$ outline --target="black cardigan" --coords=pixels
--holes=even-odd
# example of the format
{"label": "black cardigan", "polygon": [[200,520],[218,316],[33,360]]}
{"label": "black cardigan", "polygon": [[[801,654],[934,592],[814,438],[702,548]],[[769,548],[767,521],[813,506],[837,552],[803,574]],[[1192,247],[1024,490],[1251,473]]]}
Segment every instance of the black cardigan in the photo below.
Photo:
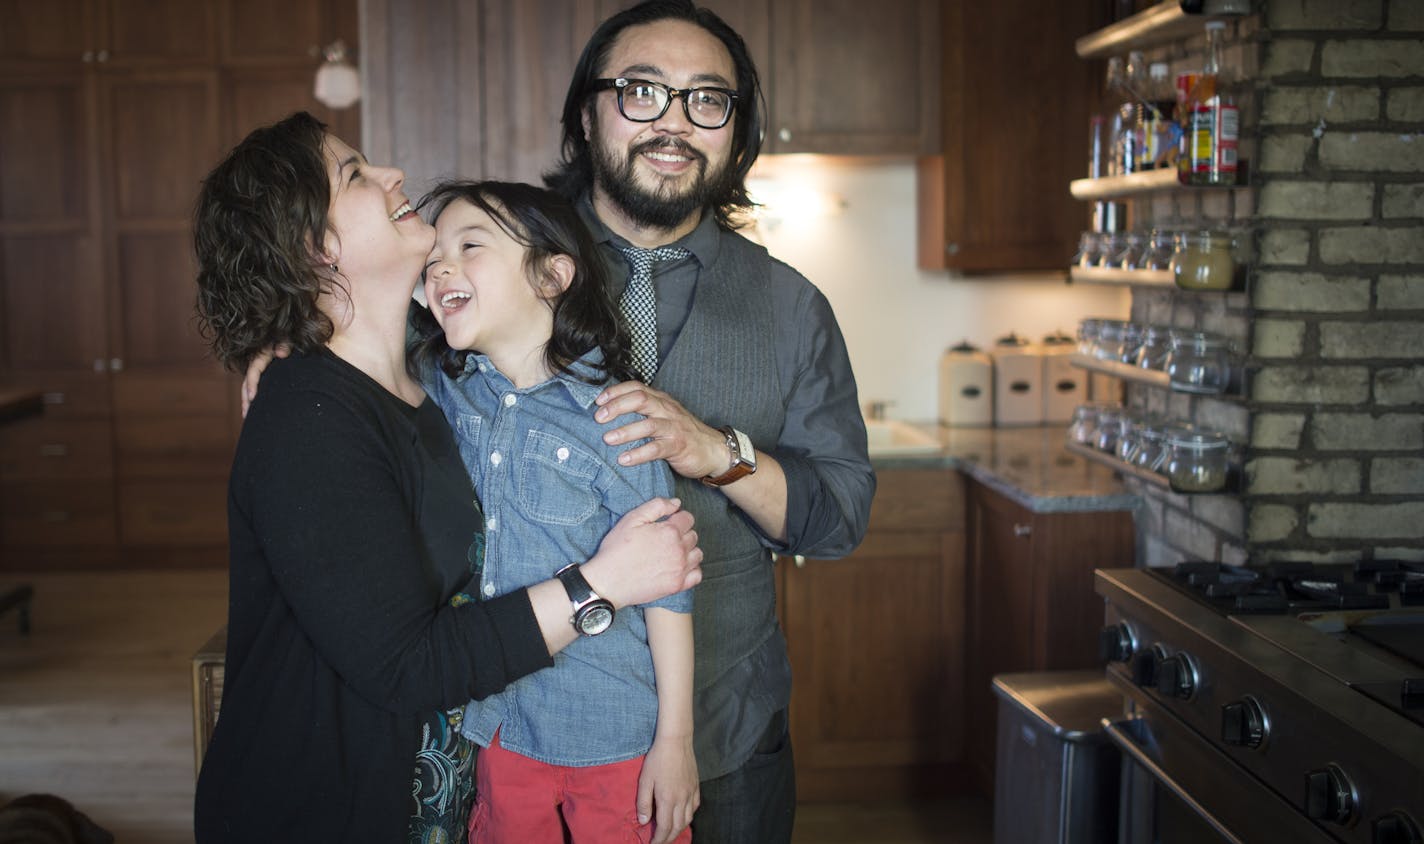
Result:
{"label": "black cardigan", "polygon": [[243,427],[229,485],[230,596],[224,690],[220,716],[200,773],[195,804],[196,841],[333,841],[389,844],[406,839],[420,723],[427,714],[495,693],[520,676],[551,664],[525,591],[455,608],[448,598],[474,584],[466,552],[483,525],[480,509],[444,417],[429,399],[414,409],[326,350],[272,363]]}

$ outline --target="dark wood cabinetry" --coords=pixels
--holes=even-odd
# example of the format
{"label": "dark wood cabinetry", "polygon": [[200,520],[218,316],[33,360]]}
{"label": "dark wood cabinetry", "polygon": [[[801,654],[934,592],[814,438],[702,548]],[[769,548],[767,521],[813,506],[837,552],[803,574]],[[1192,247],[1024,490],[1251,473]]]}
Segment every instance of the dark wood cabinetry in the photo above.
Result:
{"label": "dark wood cabinetry", "polygon": [[992,794],[997,710],[997,700],[990,689],[993,675],[1006,672],[1090,668],[1097,664],[1096,637],[1104,616],[1101,599],[1094,593],[1092,575],[1094,568],[1132,567],[1135,557],[1131,512],[1083,512],[1035,513],[981,484],[969,484],[968,553],[969,632],[968,637],[967,710],[970,725],[967,748],[974,785],[985,794]]}
{"label": "dark wood cabinetry", "polygon": [[201,179],[222,153],[251,129],[305,107],[353,138],[360,120],[353,111],[333,114],[312,101],[311,87],[321,45],[339,37],[357,44],[355,0],[200,0],[88,0],[41,4],[0,2],[0,255],[0,382],[45,390],[47,413],[0,434],[1,567],[192,564],[221,561],[226,540],[224,483],[238,427],[235,384],[210,358],[195,323],[191,215]]}
{"label": "dark wood cabinetry", "polygon": [[920,199],[919,264],[926,269],[953,269],[968,273],[1064,269],[1088,220],[1088,210],[1064,195],[1062,185],[1086,173],[1089,118],[1099,100],[1101,65],[1081,61],[1074,52],[1073,39],[1106,23],[1105,3],[1043,3],[1032,0],[1003,0],[993,3],[945,3],[943,8],[942,155],[922,160],[919,177]]}
{"label": "dark wood cabinetry", "polygon": [[792,730],[800,799],[807,801],[944,796],[948,783],[956,779],[964,742],[964,497],[962,476],[952,470],[881,470],[867,538],[856,552],[842,560],[779,561],[780,610],[793,668]]}

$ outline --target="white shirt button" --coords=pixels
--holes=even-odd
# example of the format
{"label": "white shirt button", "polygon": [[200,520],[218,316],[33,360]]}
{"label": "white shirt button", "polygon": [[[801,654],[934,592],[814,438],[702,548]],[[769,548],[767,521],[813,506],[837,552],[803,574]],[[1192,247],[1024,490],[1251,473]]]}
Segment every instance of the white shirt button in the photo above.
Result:
{"label": "white shirt button", "polygon": [[490,597],[494,596],[495,592],[495,588],[493,584],[486,584],[483,588],[483,592],[486,597]]}
{"label": "white shirt button", "polygon": [[478,364],[478,369],[481,373],[486,372],[486,364],[482,362]]}
{"label": "white shirt button", "polygon": [[506,407],[511,407],[515,405],[517,400],[516,396],[511,393],[504,396],[503,402]]}
{"label": "white shirt button", "polygon": [[488,531],[494,531],[498,529],[498,519],[495,517],[490,517],[487,521],[486,526]]}
{"label": "white shirt button", "polygon": [[566,447],[561,447],[557,449],[556,454],[557,459],[561,462],[566,461],[570,455],[570,450]]}
{"label": "white shirt button", "polygon": [[490,460],[491,464],[497,466],[501,464],[502,460],[502,456],[500,452],[496,451],[490,455]]}

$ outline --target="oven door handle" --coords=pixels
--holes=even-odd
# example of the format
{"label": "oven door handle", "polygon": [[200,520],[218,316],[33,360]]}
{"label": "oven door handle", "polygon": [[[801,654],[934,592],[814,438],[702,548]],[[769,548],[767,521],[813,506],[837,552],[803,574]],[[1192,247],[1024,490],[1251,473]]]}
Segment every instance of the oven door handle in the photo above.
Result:
{"label": "oven door handle", "polygon": [[1105,733],[1115,746],[1135,763],[1143,768],[1157,781],[1217,832],[1226,841],[1236,844],[1245,844],[1183,788],[1156,762],[1144,751],[1134,738],[1128,726],[1134,719],[1115,720],[1104,718],[1102,724]]}

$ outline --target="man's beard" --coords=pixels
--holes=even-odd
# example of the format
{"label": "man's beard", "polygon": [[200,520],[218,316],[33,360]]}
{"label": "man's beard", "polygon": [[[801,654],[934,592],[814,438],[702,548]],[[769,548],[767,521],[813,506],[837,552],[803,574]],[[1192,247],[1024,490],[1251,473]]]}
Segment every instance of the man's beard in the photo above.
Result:
{"label": "man's beard", "polygon": [[[666,230],[676,228],[713,203],[723,191],[729,168],[725,162],[719,172],[709,174],[707,158],[680,139],[666,138],[650,140],[630,150],[626,159],[619,161],[601,141],[595,124],[590,146],[594,183],[631,222],[640,227]],[[677,192],[678,188],[670,182],[662,182],[652,191],[638,183],[634,169],[637,158],[652,149],[679,153],[691,157],[696,168],[696,177],[690,185]]]}

